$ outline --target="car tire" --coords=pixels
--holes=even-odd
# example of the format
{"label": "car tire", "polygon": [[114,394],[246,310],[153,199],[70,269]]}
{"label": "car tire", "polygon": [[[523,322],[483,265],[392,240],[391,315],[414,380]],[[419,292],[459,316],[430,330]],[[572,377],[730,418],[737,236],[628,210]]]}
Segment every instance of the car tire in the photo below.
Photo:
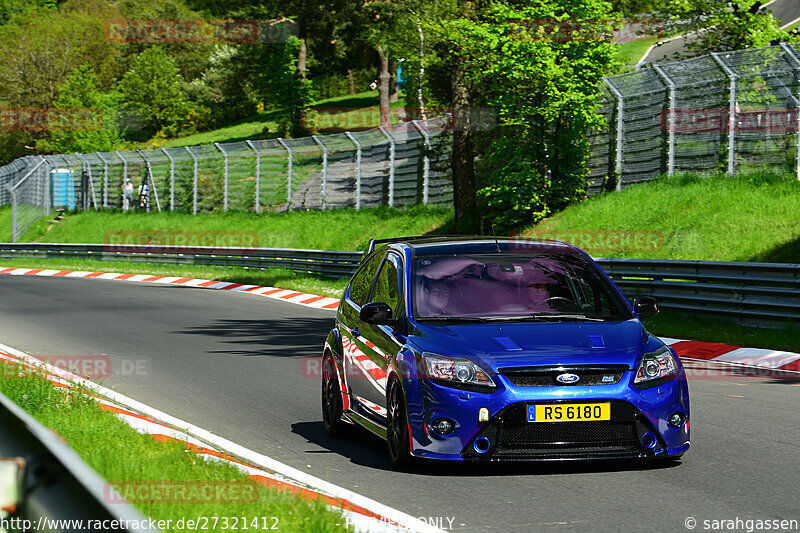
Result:
{"label": "car tire", "polygon": [[323,357],[322,385],[321,390],[323,425],[327,434],[332,437],[336,437],[340,435],[342,431],[344,423],[342,417],[343,412],[341,390],[336,370],[335,361],[330,353],[327,351]]}
{"label": "car tire", "polygon": [[409,427],[407,422],[405,401],[401,385],[398,380],[391,380],[387,395],[387,448],[390,461],[394,468],[402,470],[410,466],[412,459],[409,447]]}

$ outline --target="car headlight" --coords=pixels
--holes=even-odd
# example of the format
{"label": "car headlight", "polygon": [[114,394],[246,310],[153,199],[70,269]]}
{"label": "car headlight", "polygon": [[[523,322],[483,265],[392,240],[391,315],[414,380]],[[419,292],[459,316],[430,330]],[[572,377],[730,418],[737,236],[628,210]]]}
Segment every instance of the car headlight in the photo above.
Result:
{"label": "car headlight", "polygon": [[678,375],[678,366],[675,358],[667,346],[663,346],[654,352],[645,353],[639,366],[633,383],[640,388],[647,388],[661,384],[671,380]]}
{"label": "car headlight", "polygon": [[484,370],[474,363],[466,359],[459,358],[457,359],[440,356],[435,354],[426,353],[422,355],[424,361],[427,378],[442,381],[446,384],[458,387],[460,385],[494,388],[496,386],[494,382],[491,378]]}

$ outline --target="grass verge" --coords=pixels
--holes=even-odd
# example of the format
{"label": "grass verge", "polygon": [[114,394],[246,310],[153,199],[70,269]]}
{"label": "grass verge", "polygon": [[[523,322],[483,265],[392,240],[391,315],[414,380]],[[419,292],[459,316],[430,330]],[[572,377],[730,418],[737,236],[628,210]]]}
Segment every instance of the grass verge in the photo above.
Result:
{"label": "grass verge", "polygon": [[[316,112],[316,126],[320,134],[326,134],[344,131],[355,131],[381,126],[378,90],[349,95],[320,100],[308,106],[308,110]],[[237,121],[224,127],[166,140],[154,139],[142,145],[148,148],[165,148],[212,144],[216,142],[224,143],[237,142],[248,140],[275,138],[279,137],[279,121],[283,112],[279,110],[261,113]],[[391,108],[404,107],[402,92],[398,102],[391,104]],[[393,124],[398,121],[394,116]]]}
{"label": "grass verge", "polygon": [[800,262],[800,184],[794,175],[765,171],[740,173],[733,179],[723,174],[686,174],[665,177],[615,193],[599,195],[574,205],[533,227],[525,229],[522,234],[555,238],[570,241],[595,257],[631,257],[642,258],[795,263]]}
{"label": "grass verge", "polygon": [[661,40],[664,37],[656,36],[649,36],[620,44],[618,50],[620,59],[624,62],[625,65],[636,65],[642,58],[649,47]]}
{"label": "grass verge", "polygon": [[[182,444],[175,442],[160,443],[150,436],[139,434],[122,421],[100,408],[96,402],[77,391],[59,390],[35,372],[4,362],[0,391],[60,436],[120,494],[142,494],[141,488],[153,496],[160,486],[174,487],[172,491],[161,490],[161,497],[132,502],[145,515],[156,520],[172,520],[172,527],[164,527],[165,532],[189,530],[175,527],[180,519],[198,519],[202,517],[229,517],[231,525],[238,516],[239,529],[244,529],[244,518],[253,530],[252,520],[258,516],[257,525],[263,529],[262,517],[268,517],[267,526],[272,527],[276,517],[278,530],[302,533],[311,532],[346,531],[343,515],[326,507],[321,501],[308,501],[277,490],[261,486],[228,464],[206,461],[197,457]],[[199,502],[189,503],[174,496],[181,486]],[[213,495],[207,500],[202,497],[203,492]],[[218,488],[230,497],[219,496]]]}
{"label": "grass verge", "polygon": [[657,316],[645,321],[646,328],[654,335],[668,337],[738,346],[781,350],[800,353],[800,339],[797,329],[791,324],[787,324],[783,329],[774,329],[743,326],[727,319],[705,315],[681,312],[675,310],[665,309]]}
{"label": "grass verge", "polygon": [[[146,213],[138,212],[89,211],[69,213],[59,222],[53,223],[51,219],[41,219],[25,236],[25,241],[38,242],[71,243],[178,244],[182,237],[187,245],[199,245],[321,249],[326,250],[364,250],[371,238],[444,233],[452,226],[453,210],[419,205],[408,208],[340,209],[324,211],[292,211],[285,213],[266,213],[260,214],[241,212],[193,215],[183,212]],[[0,210],[0,232],[10,227],[10,213],[8,224],[3,224],[5,213]]]}

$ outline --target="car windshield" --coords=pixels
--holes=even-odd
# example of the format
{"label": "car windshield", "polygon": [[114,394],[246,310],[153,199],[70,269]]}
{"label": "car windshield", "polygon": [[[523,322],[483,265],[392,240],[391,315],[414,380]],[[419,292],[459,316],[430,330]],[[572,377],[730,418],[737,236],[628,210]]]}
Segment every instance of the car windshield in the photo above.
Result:
{"label": "car windshield", "polygon": [[501,253],[473,255],[423,256],[415,258],[413,268],[413,313],[417,320],[435,322],[527,320],[555,321],[560,320],[626,320],[633,316],[623,299],[598,268],[584,255],[572,253],[529,254],[508,252]]}

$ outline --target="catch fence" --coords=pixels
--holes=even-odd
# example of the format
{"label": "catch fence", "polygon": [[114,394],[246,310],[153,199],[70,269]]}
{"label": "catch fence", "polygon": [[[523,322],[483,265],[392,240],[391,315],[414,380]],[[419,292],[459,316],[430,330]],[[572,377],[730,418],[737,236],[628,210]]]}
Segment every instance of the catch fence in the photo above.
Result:
{"label": "catch fence", "polygon": [[649,64],[632,72],[603,79],[598,111],[606,120],[606,125],[590,133],[591,155],[588,163],[591,192],[648,181],[662,175],[685,171],[721,171],[732,175],[744,168],[767,167],[796,173],[800,180],[800,158],[798,154],[800,95],[800,46],[784,43],[777,46],[713,54],[681,61]]}
{"label": "catch fence", "polygon": [[195,214],[203,212],[250,211],[257,212],[297,209],[363,208],[384,205],[401,207],[417,204],[452,204],[452,182],[449,176],[450,117],[443,116],[426,120],[417,120],[369,130],[303,138],[255,140],[199,146],[145,150],[54,155],[22,158],[0,169],[0,205],[12,204],[12,242],[16,242],[33,224],[53,207],[69,209],[136,209],[164,211],[182,210]]}

